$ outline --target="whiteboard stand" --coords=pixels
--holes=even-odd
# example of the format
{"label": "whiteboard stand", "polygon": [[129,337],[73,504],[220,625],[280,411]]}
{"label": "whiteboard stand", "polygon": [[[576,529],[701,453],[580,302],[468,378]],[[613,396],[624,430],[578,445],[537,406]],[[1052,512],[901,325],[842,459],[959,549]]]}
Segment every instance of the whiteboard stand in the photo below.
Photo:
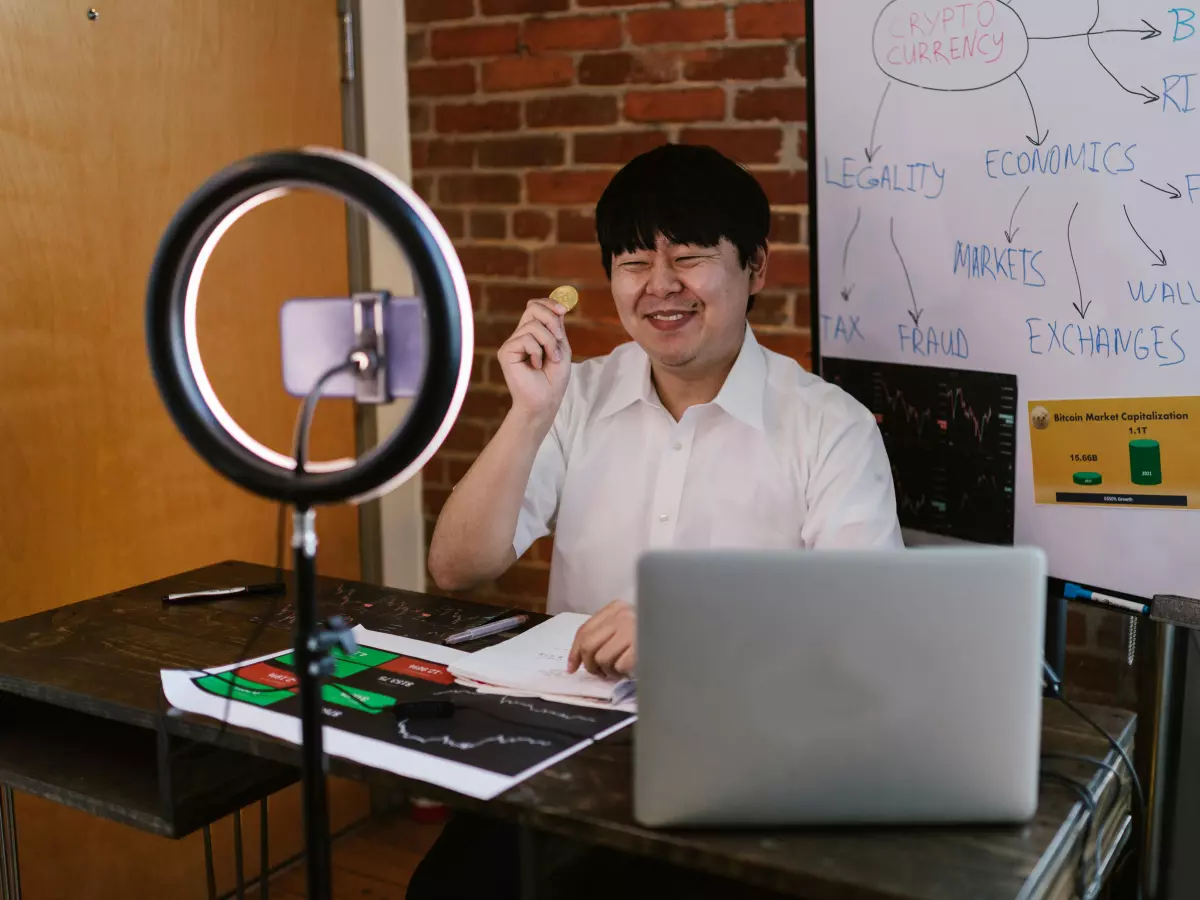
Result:
{"label": "whiteboard stand", "polygon": [[[1068,608],[1068,602],[1060,590],[1048,590],[1046,616],[1044,647],[1044,658],[1056,672],[1065,674],[1066,658],[1066,639]],[[1047,697],[1052,692],[1047,688]]]}
{"label": "whiteboard stand", "polygon": [[1178,789],[1183,752],[1186,689],[1193,630],[1185,625],[1145,620],[1138,629],[1138,723],[1135,744],[1135,764],[1146,791],[1147,815],[1140,852],[1147,876],[1147,882],[1155,900],[1181,900],[1194,895],[1195,887],[1171,882],[1175,868],[1175,832],[1180,813]]}

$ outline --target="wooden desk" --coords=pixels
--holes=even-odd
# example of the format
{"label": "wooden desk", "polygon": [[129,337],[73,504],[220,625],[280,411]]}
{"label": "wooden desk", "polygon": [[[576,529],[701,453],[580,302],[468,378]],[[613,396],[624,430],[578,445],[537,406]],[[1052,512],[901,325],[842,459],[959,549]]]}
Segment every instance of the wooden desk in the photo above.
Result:
{"label": "wooden desk", "polygon": [[[68,715],[74,747],[143,743],[143,760],[150,747],[181,740],[218,747],[209,764],[223,775],[232,798],[246,773],[263,764],[296,765],[299,748],[261,734],[163,710],[158,672],[163,667],[204,668],[290,647],[291,601],[259,597],[164,609],[158,597],[167,592],[270,580],[272,570],[232,561],[0,625],[0,699],[31,712],[10,740],[0,743],[0,781],[104,815],[131,817],[129,810],[154,807],[147,778],[134,766],[107,772],[117,754],[71,751],[61,738]],[[330,771],[392,790],[409,791],[515,821],[521,825],[813,900],[853,897],[857,900],[1005,900],[1072,897],[1082,851],[1091,865],[1095,842],[1083,803],[1067,786],[1044,782],[1036,820],[1024,827],[691,832],[649,831],[631,818],[631,729],[569,758],[487,804],[334,757]],[[433,641],[494,611],[491,607],[322,578],[317,586],[322,615],[338,614],[370,628]],[[1053,768],[1089,784],[1104,813],[1101,860],[1106,874],[1130,835],[1128,782],[1095,765],[1056,763]],[[1044,707],[1043,752],[1096,757],[1120,766],[1107,744],[1055,701]],[[1131,713],[1091,707],[1089,713],[1131,750],[1135,719]],[[171,754],[158,754],[155,784],[187,785],[193,773],[176,769]],[[175,795],[177,828],[187,824],[186,788]],[[17,751],[24,730],[45,753]],[[70,778],[78,785],[73,793],[63,787]],[[260,632],[252,648],[245,647],[253,633]]]}

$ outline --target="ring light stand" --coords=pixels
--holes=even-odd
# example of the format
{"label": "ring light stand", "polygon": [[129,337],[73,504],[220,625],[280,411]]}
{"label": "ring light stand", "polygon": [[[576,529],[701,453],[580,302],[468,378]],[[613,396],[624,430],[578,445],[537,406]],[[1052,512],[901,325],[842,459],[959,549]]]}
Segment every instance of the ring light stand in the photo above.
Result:
{"label": "ring light stand", "polygon": [[[361,503],[387,493],[414,475],[440,447],[460,410],[469,380],[474,345],[472,314],[465,275],[449,238],[425,203],[395,175],[360,157],[333,149],[309,148],[260,154],[235,163],[209,179],[180,207],[161,239],[149,276],[146,317],[149,356],[156,385],[174,422],[195,451],[218,472],[250,492],[294,507],[293,545],[296,575],[295,663],[301,705],[303,790],[309,899],[328,900],[332,886],[320,690],[333,662],[328,653],[338,645],[352,653],[355,641],[340,619],[324,629],[317,621],[315,593],[315,506],[342,502]],[[216,245],[235,221],[256,206],[287,193],[292,186],[332,192],[376,218],[405,253],[424,304],[426,327],[424,377],[405,421],[382,442],[359,458],[297,464],[297,460],[260,444],[235,422],[216,397],[201,360],[196,331],[196,308],[203,271]],[[360,382],[375,382],[386,367],[381,344],[369,343],[353,354]],[[388,399],[370,390],[359,390],[359,398]],[[377,338],[382,325],[377,317],[368,334]],[[356,296],[356,311],[369,308]]]}

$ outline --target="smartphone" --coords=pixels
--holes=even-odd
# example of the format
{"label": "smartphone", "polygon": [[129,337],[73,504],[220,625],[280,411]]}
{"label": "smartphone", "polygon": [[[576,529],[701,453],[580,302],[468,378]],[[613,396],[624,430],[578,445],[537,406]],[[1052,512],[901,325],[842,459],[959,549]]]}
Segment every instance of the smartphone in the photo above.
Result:
{"label": "smartphone", "polygon": [[[296,397],[305,397],[323,373],[345,360],[360,345],[355,329],[355,302],[349,298],[293,298],[284,303],[280,314],[282,369],[285,391]],[[419,298],[389,297],[384,302],[382,314],[387,374],[387,395],[383,402],[415,396],[420,388],[425,364],[426,328],[423,304]],[[359,380],[348,372],[330,379],[322,392],[323,397],[357,398],[359,391]]]}

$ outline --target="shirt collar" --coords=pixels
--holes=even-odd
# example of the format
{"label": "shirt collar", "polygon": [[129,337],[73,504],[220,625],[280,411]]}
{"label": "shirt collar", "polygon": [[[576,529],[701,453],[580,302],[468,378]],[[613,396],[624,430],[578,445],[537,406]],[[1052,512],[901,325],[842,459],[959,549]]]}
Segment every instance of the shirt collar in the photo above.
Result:
{"label": "shirt collar", "polygon": [[767,370],[765,355],[747,322],[742,348],[729,374],[713,402],[723,408],[726,412],[758,430],[764,430],[763,409]]}
{"label": "shirt collar", "polygon": [[[759,430],[764,429],[763,406],[766,378],[766,357],[747,322],[742,347],[736,360],[713,403],[734,417]],[[640,400],[658,408],[662,405],[652,384],[649,356],[636,344],[632,344],[627,355],[617,362],[617,370],[607,396],[598,410],[598,419],[610,416]]]}

